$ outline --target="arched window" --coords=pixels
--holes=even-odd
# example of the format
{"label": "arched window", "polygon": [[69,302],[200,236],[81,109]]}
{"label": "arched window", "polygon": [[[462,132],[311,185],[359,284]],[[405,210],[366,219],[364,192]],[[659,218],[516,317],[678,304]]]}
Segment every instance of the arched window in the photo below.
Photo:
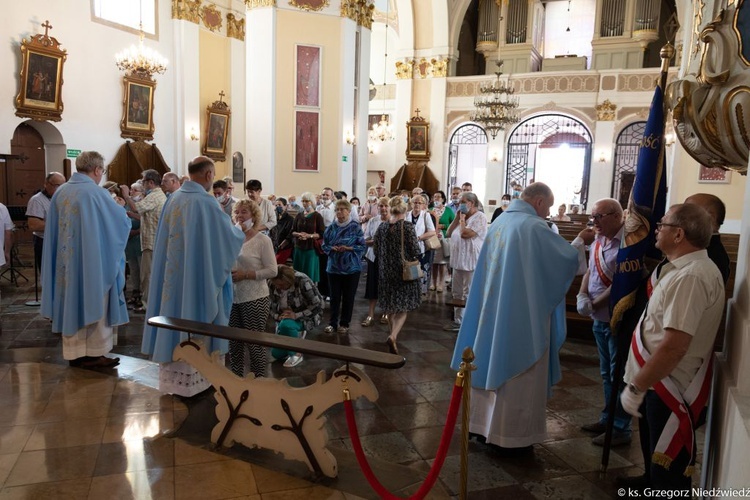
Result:
{"label": "arched window", "polygon": [[[448,184],[447,189],[457,184],[459,176],[465,168],[473,168],[463,162],[459,165],[459,158],[464,156],[464,152],[476,149],[471,147],[465,147],[461,148],[461,146],[469,146],[486,145],[488,141],[486,133],[482,128],[475,124],[470,123],[460,126],[452,135],[450,141],[448,169]],[[461,175],[462,182],[468,178],[473,178],[473,171],[471,175]],[[483,150],[486,157],[486,146]]]}
{"label": "arched window", "polygon": [[611,192],[610,196],[620,201],[622,207],[627,207],[628,200],[632,189],[635,176],[640,146],[645,129],[646,121],[641,121],[632,123],[623,129],[618,136],[615,144],[613,168],[613,178]]}

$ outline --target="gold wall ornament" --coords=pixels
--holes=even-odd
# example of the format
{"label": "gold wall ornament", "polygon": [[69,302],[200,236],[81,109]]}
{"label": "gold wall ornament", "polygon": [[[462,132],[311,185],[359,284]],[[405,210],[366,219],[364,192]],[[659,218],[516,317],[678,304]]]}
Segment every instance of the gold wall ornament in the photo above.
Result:
{"label": "gold wall ornament", "polygon": [[215,5],[211,4],[204,6],[201,10],[201,18],[205,27],[214,32],[221,30],[223,23],[222,15],[218,10]]}
{"label": "gold wall ornament", "polygon": [[413,74],[414,60],[408,60],[403,61],[398,61],[395,63],[396,69],[396,79],[411,79]]}
{"label": "gold wall ornament", "polygon": [[289,5],[305,11],[312,12],[320,11],[325,8],[329,5],[329,0],[290,0]]}
{"label": "gold wall ornament", "polygon": [[239,18],[232,13],[227,13],[227,36],[241,41],[245,40],[245,18]]}
{"label": "gold wall ornament", "polygon": [[435,78],[442,78],[447,77],[449,59],[436,59],[434,58],[430,60],[432,67],[432,76]]}
{"label": "gold wall ornament", "polygon": [[340,10],[341,17],[345,17],[354,21],[359,25],[369,29],[372,28],[374,5],[367,0],[342,0]]}
{"label": "gold wall ornament", "polygon": [[600,104],[596,105],[596,117],[597,121],[615,121],[615,113],[617,109],[617,105],[614,104],[607,99]]}
{"label": "gold wall ornament", "polygon": [[363,27],[368,29],[372,29],[374,8],[374,4],[369,4],[364,8],[360,10],[358,19],[357,20],[357,24]]}
{"label": "gold wall ornament", "polygon": [[172,0],[172,18],[191,22],[196,24],[200,24],[200,9],[202,0]]}
{"label": "gold wall ornament", "polygon": [[[740,32],[738,21],[742,8],[750,10],[750,2],[739,2],[734,6],[721,10],[718,16],[700,32],[701,58],[697,71],[690,73],[668,85],[665,100],[672,112],[675,132],[683,147],[696,161],[705,166],[733,169],[745,175],[750,151],[750,87],[747,76],[747,45],[743,48],[743,38],[750,35]],[[749,13],[744,10],[743,18]]]}
{"label": "gold wall ornament", "polygon": [[251,10],[255,8],[276,7],[276,0],[245,0],[245,3],[248,10]]}
{"label": "gold wall ornament", "polygon": [[44,34],[33,35],[30,39],[21,41],[20,48],[22,65],[19,75],[19,92],[15,100],[16,116],[30,118],[37,121],[60,121],[64,106],[62,100],[63,65],[67,57],[67,51],[60,48],[60,43],[53,37],[48,36],[48,32],[52,27],[48,20],[41,25],[45,30]]}

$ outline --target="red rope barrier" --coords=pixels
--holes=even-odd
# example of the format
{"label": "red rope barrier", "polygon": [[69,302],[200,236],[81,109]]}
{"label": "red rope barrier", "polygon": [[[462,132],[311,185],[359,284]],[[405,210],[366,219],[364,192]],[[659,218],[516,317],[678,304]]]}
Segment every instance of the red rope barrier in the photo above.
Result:
{"label": "red rope barrier", "polygon": [[[424,498],[434,485],[445,460],[455,426],[460,405],[463,387],[454,384],[446,425],[443,431],[438,451],[435,459],[427,477],[417,492],[411,496],[408,500],[420,500]],[[363,472],[370,485],[380,497],[386,500],[400,500],[401,498],[390,493],[379,481],[375,476],[363,451],[359,437],[351,400],[345,400],[344,404],[349,432],[356,457]]]}

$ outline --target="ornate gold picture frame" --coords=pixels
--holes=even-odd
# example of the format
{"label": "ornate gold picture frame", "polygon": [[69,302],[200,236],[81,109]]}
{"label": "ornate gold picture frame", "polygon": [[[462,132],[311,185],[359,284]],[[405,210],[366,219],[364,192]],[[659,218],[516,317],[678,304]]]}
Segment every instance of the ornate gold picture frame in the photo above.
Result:
{"label": "ornate gold picture frame", "polygon": [[206,156],[215,160],[222,161],[226,161],[227,141],[231,112],[227,103],[223,102],[224,92],[221,91],[219,100],[207,106],[206,123],[203,148],[202,153]]}
{"label": "ornate gold picture frame", "polygon": [[426,161],[430,159],[429,140],[429,123],[423,117],[419,116],[419,110],[415,111],[416,115],[406,124],[407,130],[407,147],[406,154],[407,160],[421,160]]}
{"label": "ornate gold picture frame", "polygon": [[124,86],[123,111],[123,116],[121,120],[121,137],[139,140],[153,140],[155,128],[153,119],[154,97],[156,82],[150,79],[140,78],[132,75],[123,77]]}
{"label": "ornate gold picture frame", "polygon": [[28,40],[22,40],[20,47],[22,64],[19,76],[19,92],[15,100],[16,110],[16,116],[30,118],[40,121],[60,121],[63,108],[62,96],[63,72],[63,65],[67,56],[67,51],[60,49],[60,43],[53,37],[48,37],[48,32],[52,27],[47,20],[43,25],[46,31],[44,35],[38,34],[33,36]]}

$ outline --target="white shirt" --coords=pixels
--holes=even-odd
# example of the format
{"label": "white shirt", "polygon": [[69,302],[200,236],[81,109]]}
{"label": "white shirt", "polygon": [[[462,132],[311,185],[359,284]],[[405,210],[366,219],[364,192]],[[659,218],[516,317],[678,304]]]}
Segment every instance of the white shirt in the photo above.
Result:
{"label": "white shirt", "polygon": [[262,198],[258,204],[261,211],[261,217],[260,224],[264,225],[268,229],[263,231],[263,234],[267,234],[271,229],[277,225],[277,219],[275,211],[275,204],[268,199]]}
{"label": "white shirt", "polygon": [[[380,224],[384,222],[379,215],[372,219],[365,225],[364,234],[365,241],[369,240],[373,240],[378,228]],[[374,251],[374,246],[368,246],[366,251],[365,256],[370,262],[375,262],[376,258]]]}
{"label": "white shirt", "polygon": [[326,228],[333,222],[335,218],[335,214],[331,202],[328,206],[322,205],[316,209],[320,213],[323,218],[324,224]]}
{"label": "white shirt", "polygon": [[409,212],[407,216],[407,220],[411,221],[414,225],[420,251],[423,255],[425,251],[424,241],[418,239],[427,232],[431,231],[435,231],[435,226],[430,215],[426,211],[422,210],[417,219],[414,219],[413,212]]}
{"label": "white shirt", "polygon": [[[46,196],[42,190],[40,192],[32,196],[27,204],[26,217],[34,217],[43,220],[45,220],[51,205],[51,199]],[[42,238],[44,237],[44,232],[34,231],[32,235]]]}
{"label": "white shirt", "polygon": [[234,292],[233,303],[237,304],[259,299],[269,295],[267,280],[277,276],[277,264],[271,239],[264,234],[258,233],[253,238],[244,242],[237,260],[233,269],[244,271],[253,270],[257,277],[253,280],[247,279],[238,281],[233,284]]}
{"label": "white shirt", "polygon": [[462,238],[460,223],[456,226],[451,234],[451,249],[450,264],[452,268],[465,271],[473,271],[476,266],[481,248],[487,233],[487,216],[482,212],[477,211],[474,215],[469,218],[465,227],[474,231],[477,235],[472,238]]}
{"label": "white shirt", "polygon": [[4,249],[5,249],[5,231],[10,231],[14,229],[14,224],[11,219],[7,207],[3,204],[0,203],[0,224],[3,228],[0,228],[0,251],[0,267],[6,264]]}

